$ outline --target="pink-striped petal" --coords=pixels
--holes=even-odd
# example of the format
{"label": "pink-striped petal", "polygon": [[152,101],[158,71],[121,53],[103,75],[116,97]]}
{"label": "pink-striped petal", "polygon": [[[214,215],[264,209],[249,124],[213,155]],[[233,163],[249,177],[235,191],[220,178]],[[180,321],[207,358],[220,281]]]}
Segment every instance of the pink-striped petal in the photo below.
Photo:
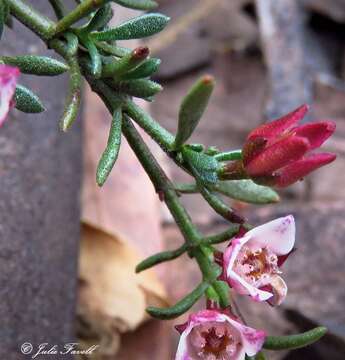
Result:
{"label": "pink-striped petal", "polygon": [[240,323],[227,314],[219,312],[218,310],[203,310],[191,315],[188,320],[188,325],[181,335],[176,355],[175,360],[194,360],[194,357],[190,353],[191,349],[188,341],[188,337],[195,326],[210,323],[228,323],[230,327],[230,331],[241,339],[241,345],[237,354],[231,357],[232,360],[244,360],[246,354],[249,356],[253,356],[258,353],[261,349],[265,340],[266,334],[264,331],[251,328]]}
{"label": "pink-striped petal", "polygon": [[0,64],[0,127],[6,119],[8,113],[10,109],[14,104],[12,100],[15,91],[17,79],[19,76],[19,69],[5,65]]}
{"label": "pink-striped petal", "polygon": [[280,187],[286,187],[296,182],[304,177],[313,171],[325,165],[330,163],[336,159],[336,155],[331,153],[321,153],[317,154],[312,154],[281,169],[279,176],[275,180],[275,186]]}
{"label": "pink-striped petal", "polygon": [[329,121],[325,121],[321,122],[308,124],[297,127],[294,132],[298,136],[307,138],[310,144],[310,148],[311,150],[319,147],[334,133],[336,126],[335,122]]}
{"label": "pink-striped petal", "polygon": [[309,141],[305,138],[296,136],[288,136],[266,148],[250,161],[245,167],[248,174],[253,177],[270,175],[279,169],[303,157],[310,147]]}
{"label": "pink-striped petal", "polygon": [[255,129],[248,135],[247,140],[251,140],[257,137],[269,138],[274,137],[293,127],[295,125],[303,118],[309,109],[308,105],[305,104],[286,115],[278,119],[266,124],[262,125]]}
{"label": "pink-striped petal", "polygon": [[247,243],[248,246],[268,248],[278,256],[284,255],[290,253],[294,246],[295,240],[295,235],[296,231],[294,217],[291,215],[289,215],[284,217],[278,218],[269,222],[254,228],[246,233],[246,236],[251,238]]}

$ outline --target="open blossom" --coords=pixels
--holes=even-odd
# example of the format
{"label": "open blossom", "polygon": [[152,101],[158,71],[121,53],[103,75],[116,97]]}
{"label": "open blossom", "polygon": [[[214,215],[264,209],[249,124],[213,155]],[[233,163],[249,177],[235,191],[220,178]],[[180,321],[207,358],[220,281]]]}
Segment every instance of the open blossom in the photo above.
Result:
{"label": "open blossom", "polygon": [[180,339],[175,360],[197,360],[201,359],[210,360],[244,360],[246,355],[253,356],[261,350],[266,336],[265,332],[248,327],[239,322],[230,314],[226,314],[217,310],[203,310],[189,316],[188,322],[177,328],[183,328]]}
{"label": "open blossom", "polygon": [[314,149],[318,148],[332,135],[335,130],[335,123],[330,121],[325,121],[301,125],[296,125],[304,116],[308,110],[308,105],[303,105],[288,114],[276,120],[258,127],[250,132],[243,147],[242,152],[243,160],[228,164],[225,168],[221,176],[225,179],[240,178],[250,178],[259,183],[283,187],[289,186],[302,178],[314,170],[335,160],[336,155],[331,153],[309,153]]}
{"label": "open blossom", "polygon": [[292,250],[294,246],[295,238],[295,225],[293,216],[289,216],[279,218],[250,230],[242,236],[234,239],[224,253],[223,258],[224,273],[227,281],[232,288],[240,294],[251,296],[255,301],[267,301],[273,305],[280,305],[285,298],[287,293],[287,287],[280,275],[281,274],[280,267]]}
{"label": "open blossom", "polygon": [[3,124],[11,107],[15,104],[12,99],[14,95],[16,86],[17,79],[19,75],[19,69],[12,67],[6,65],[0,64],[0,126]]}

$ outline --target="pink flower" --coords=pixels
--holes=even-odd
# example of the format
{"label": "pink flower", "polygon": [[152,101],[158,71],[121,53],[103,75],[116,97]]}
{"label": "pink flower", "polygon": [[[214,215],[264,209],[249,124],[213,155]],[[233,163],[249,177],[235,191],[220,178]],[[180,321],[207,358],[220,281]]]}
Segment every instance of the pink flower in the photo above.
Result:
{"label": "pink flower", "polygon": [[19,76],[19,68],[11,67],[6,65],[0,64],[0,126],[3,124],[11,107],[13,107],[14,103],[12,99],[14,95],[16,86],[17,79]]}
{"label": "pink flower", "polygon": [[231,314],[228,315],[217,310],[203,310],[189,316],[188,322],[177,328],[183,328],[180,339],[176,355],[175,360],[197,360],[201,359],[210,360],[244,360],[246,355],[253,356],[261,350],[266,336],[265,332],[248,327],[235,320]]}
{"label": "pink flower", "polygon": [[279,218],[250,230],[242,236],[234,239],[224,253],[223,258],[223,262],[224,272],[226,280],[229,284],[237,293],[250,296],[256,301],[267,301],[273,305],[280,305],[286,297],[287,291],[287,287],[280,275],[281,274],[280,267],[292,250],[295,242],[295,225],[293,216],[290,215],[282,218]]}
{"label": "pink flower", "polygon": [[303,105],[288,114],[272,122],[262,125],[250,132],[243,147],[242,154],[244,160],[228,164],[221,175],[225,179],[248,177],[259,183],[281,187],[285,187],[294,183],[318,168],[335,160],[336,155],[331,153],[310,154],[311,151],[319,147],[332,135],[335,130],[335,123],[330,121],[325,121],[303,125],[296,125],[304,116],[308,110],[308,105]]}

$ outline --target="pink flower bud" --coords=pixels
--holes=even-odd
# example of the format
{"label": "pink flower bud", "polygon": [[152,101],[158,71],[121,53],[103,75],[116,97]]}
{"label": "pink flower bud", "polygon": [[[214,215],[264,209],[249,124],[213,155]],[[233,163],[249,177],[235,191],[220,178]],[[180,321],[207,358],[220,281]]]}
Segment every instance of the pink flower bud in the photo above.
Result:
{"label": "pink flower bud", "polygon": [[180,327],[182,331],[175,360],[194,360],[199,359],[212,360],[221,359],[244,360],[246,355],[253,356],[259,352],[263,345],[266,335],[264,331],[254,329],[244,325],[236,320],[234,316],[218,310],[203,310],[189,316],[188,322],[182,327]]}

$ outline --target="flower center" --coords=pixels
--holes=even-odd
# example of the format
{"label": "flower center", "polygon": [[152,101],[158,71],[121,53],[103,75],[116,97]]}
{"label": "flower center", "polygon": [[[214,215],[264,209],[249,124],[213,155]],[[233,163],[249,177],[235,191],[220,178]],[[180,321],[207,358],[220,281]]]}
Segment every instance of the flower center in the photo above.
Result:
{"label": "flower center", "polygon": [[227,325],[220,323],[207,323],[195,327],[191,333],[191,342],[192,344],[198,359],[210,359],[214,360],[232,359],[237,353],[241,344],[241,340],[237,334],[231,332]]}
{"label": "flower center", "polygon": [[256,286],[262,286],[267,284],[269,279],[272,275],[280,273],[278,265],[278,258],[276,254],[275,254],[267,248],[259,248],[254,250],[246,246],[243,246],[235,261],[234,266],[234,271],[238,274],[245,278],[247,281]]}

